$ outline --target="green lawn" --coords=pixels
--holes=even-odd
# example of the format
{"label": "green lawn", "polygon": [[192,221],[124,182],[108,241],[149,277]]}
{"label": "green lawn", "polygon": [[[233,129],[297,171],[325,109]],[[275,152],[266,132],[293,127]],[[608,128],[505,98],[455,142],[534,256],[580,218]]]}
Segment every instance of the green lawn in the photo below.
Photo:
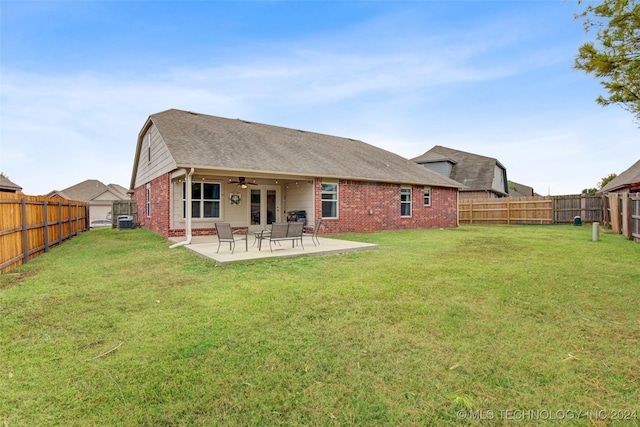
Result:
{"label": "green lawn", "polygon": [[[341,236],[346,239],[378,243],[380,250],[319,257],[280,258],[220,267],[181,248],[168,249],[168,242],[143,230],[99,230],[85,233],[0,278],[0,426],[59,426],[327,425],[390,426],[484,424],[528,425],[526,417],[557,418],[552,424],[606,425],[613,416],[635,418],[620,425],[640,424],[640,245],[602,232],[600,242],[592,242],[590,226],[466,226],[450,230],[420,230]],[[578,420],[578,411],[592,411]]]}

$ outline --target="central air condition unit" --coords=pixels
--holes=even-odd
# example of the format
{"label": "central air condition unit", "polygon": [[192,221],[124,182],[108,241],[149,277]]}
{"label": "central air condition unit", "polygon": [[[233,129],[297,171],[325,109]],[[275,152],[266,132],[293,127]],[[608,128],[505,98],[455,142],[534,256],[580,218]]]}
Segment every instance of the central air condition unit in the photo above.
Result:
{"label": "central air condition unit", "polygon": [[133,221],[133,216],[129,215],[119,215],[117,219],[117,228],[118,230],[127,229],[132,229],[134,228]]}

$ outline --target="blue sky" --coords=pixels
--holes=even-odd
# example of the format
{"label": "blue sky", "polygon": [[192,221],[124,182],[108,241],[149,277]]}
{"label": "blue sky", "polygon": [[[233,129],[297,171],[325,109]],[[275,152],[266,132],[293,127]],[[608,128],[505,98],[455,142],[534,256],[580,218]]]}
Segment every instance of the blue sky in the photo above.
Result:
{"label": "blue sky", "polygon": [[438,145],[497,158],[507,169],[508,179],[531,186],[540,194],[572,194],[596,185],[603,176],[624,171],[640,157],[640,129],[630,113],[616,106],[602,108],[593,100],[604,91],[595,79],[571,68],[578,46],[591,38],[572,17],[581,7],[571,1],[66,1],[0,1],[1,36],[0,129],[0,169],[27,194],[46,194],[92,178],[129,187],[137,135],[150,114],[174,108],[359,139],[411,159]]}

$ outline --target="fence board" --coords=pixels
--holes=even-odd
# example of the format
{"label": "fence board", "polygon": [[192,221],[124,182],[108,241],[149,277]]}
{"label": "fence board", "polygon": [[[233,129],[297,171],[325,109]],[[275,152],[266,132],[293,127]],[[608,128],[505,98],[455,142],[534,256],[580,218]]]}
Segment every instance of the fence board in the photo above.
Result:
{"label": "fence board", "polygon": [[619,234],[621,231],[621,212],[622,210],[620,204],[621,200],[618,194],[614,193],[609,194],[609,206],[611,222],[611,227],[614,233]]}
{"label": "fence board", "polygon": [[507,198],[493,199],[464,199],[459,201],[459,220],[461,223],[492,224],[517,224],[521,223],[532,224],[552,224],[552,207],[553,201],[551,197],[547,196],[537,196],[535,197]]}
{"label": "fence board", "polygon": [[629,200],[630,204],[629,208],[630,214],[630,230],[631,238],[637,241],[640,241],[640,193],[629,196]]}
{"label": "fence board", "polygon": [[554,223],[558,224],[567,223],[572,223],[575,217],[579,216],[582,222],[603,222],[603,200],[601,195],[563,195],[561,196],[553,196],[554,202]]}
{"label": "fence board", "polygon": [[49,250],[51,246],[58,245],[81,232],[88,230],[88,205],[84,202],[49,198],[38,196],[29,196],[11,193],[0,193],[0,271],[5,272],[20,265]]}
{"label": "fence board", "polygon": [[138,223],[137,210],[137,205],[136,201],[132,200],[119,200],[113,202],[112,209],[112,227],[117,229],[118,223],[117,225],[118,216],[123,215],[129,215],[133,216],[133,223],[136,224]]}
{"label": "fence board", "polygon": [[600,195],[568,195],[564,196],[541,196],[514,198],[459,200],[459,219],[460,223],[493,224],[552,224],[573,223],[575,217],[580,215],[582,222],[602,222],[604,217],[603,200]]}

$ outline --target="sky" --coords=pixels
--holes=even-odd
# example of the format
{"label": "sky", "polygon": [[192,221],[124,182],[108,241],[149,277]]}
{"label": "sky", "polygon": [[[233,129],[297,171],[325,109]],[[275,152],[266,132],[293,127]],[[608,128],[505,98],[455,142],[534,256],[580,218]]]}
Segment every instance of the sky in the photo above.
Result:
{"label": "sky", "polygon": [[574,16],[583,6],[574,1],[203,1],[58,1],[0,0],[0,171],[31,196],[64,189],[90,178],[129,187],[138,135],[149,115],[172,108],[358,139],[410,159],[438,145],[495,158],[506,167],[508,179],[534,188],[541,195],[577,194],[584,188],[596,187],[603,176],[624,171],[640,158],[640,127],[629,112],[617,106],[601,107],[594,100],[605,91],[596,79],[572,68],[579,45],[594,38]]}

